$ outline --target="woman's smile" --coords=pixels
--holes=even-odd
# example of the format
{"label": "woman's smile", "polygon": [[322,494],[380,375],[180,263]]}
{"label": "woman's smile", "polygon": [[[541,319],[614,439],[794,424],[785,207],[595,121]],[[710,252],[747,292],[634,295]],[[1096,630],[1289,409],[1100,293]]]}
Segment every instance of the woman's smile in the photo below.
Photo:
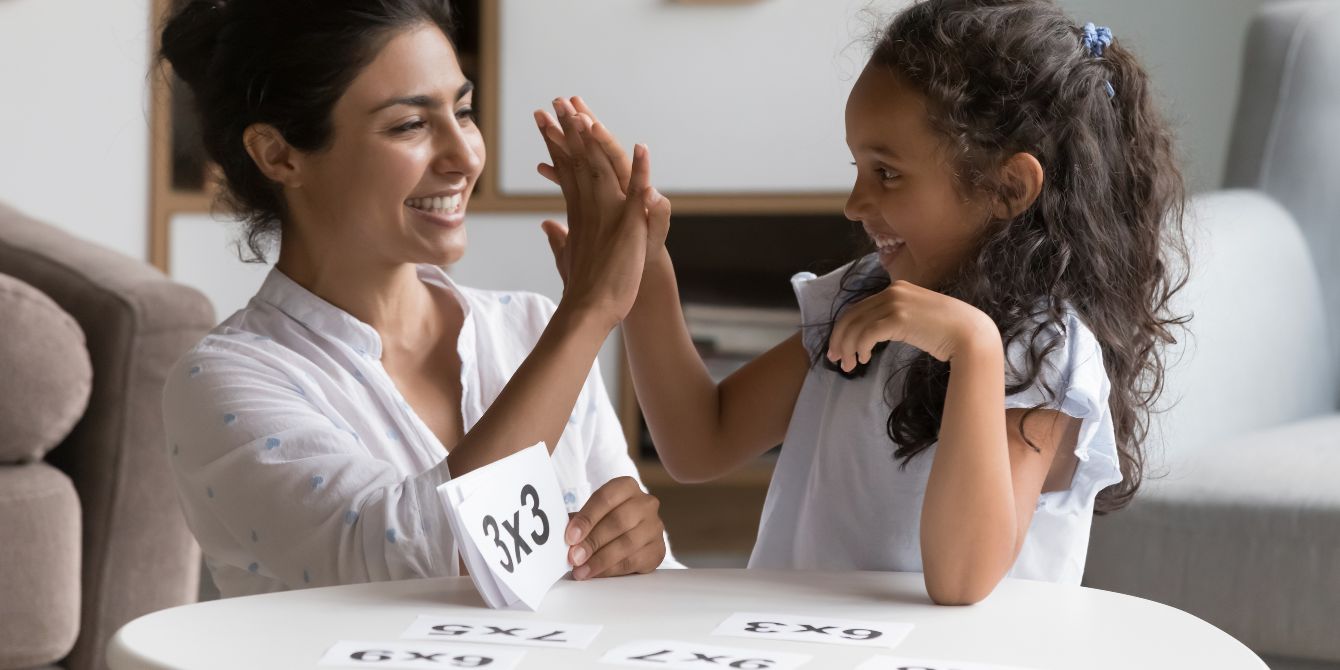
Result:
{"label": "woman's smile", "polygon": [[404,204],[414,215],[433,224],[446,228],[458,228],[464,223],[465,201],[465,195],[461,192],[456,192],[431,196],[411,198],[406,200]]}

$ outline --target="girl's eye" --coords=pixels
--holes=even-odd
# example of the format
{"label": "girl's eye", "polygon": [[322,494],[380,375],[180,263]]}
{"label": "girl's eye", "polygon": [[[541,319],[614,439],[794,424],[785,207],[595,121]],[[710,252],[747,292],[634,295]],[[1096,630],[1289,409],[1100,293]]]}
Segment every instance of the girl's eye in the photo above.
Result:
{"label": "girl's eye", "polygon": [[456,116],[458,120],[463,121],[475,122],[477,118],[476,112],[474,108],[470,106],[460,108],[456,112]]}
{"label": "girl's eye", "polygon": [[414,120],[393,128],[391,132],[398,134],[403,134],[418,130],[426,126],[426,122],[422,120]]}
{"label": "girl's eye", "polygon": [[[875,173],[883,183],[899,178],[901,175],[887,168],[880,166],[874,168]],[[855,166],[858,165],[856,161],[852,161],[850,165]]]}

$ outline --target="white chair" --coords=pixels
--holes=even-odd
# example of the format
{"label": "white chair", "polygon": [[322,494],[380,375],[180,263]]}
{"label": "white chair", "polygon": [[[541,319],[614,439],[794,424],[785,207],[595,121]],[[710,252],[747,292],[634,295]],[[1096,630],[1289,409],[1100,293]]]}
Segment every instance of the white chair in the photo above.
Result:
{"label": "white chair", "polygon": [[1173,351],[1165,398],[1171,409],[1157,419],[1152,463],[1167,475],[1149,480],[1129,509],[1095,520],[1084,584],[1164,602],[1211,622],[1261,654],[1276,669],[1340,669],[1340,10],[1340,1],[1311,0],[1265,4],[1251,28],[1224,190],[1194,198],[1187,226],[1193,241],[1191,281],[1177,302],[1180,309],[1192,312],[1191,335]]}

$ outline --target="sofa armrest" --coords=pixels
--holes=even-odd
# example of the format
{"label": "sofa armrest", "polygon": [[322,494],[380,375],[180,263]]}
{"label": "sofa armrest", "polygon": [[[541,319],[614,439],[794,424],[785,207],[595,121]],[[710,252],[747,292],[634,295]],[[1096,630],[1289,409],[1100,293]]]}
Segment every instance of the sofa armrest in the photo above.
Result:
{"label": "sofa armrest", "polygon": [[66,440],[48,455],[47,461],[65,472],[75,484],[83,511],[82,611],[79,641],[65,664],[67,668],[100,668],[106,640],[123,624],[144,613],[193,601],[198,589],[199,552],[184,520],[170,473],[161,410],[161,394],[168,368],[216,323],[211,304],[200,292],[174,282],[149,265],[87,242],[0,205],[0,272],[17,277],[47,294],[78,322],[87,337],[94,382],[87,411]]}

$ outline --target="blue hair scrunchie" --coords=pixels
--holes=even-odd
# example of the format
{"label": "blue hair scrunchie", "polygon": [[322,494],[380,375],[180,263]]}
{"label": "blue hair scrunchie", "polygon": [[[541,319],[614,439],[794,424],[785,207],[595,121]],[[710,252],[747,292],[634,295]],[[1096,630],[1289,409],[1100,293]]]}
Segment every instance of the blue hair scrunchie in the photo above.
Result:
{"label": "blue hair scrunchie", "polygon": [[[1107,26],[1096,26],[1091,22],[1084,24],[1082,34],[1082,41],[1084,46],[1094,58],[1102,57],[1106,48],[1112,44],[1114,37],[1112,31]],[[1114,98],[1116,93],[1110,81],[1105,81],[1105,90],[1110,98]]]}
{"label": "blue hair scrunchie", "polygon": [[1083,30],[1083,44],[1090,52],[1095,57],[1102,57],[1106,48],[1112,44],[1113,40],[1113,34],[1109,27],[1103,26],[1096,26],[1091,22],[1084,25]]}

